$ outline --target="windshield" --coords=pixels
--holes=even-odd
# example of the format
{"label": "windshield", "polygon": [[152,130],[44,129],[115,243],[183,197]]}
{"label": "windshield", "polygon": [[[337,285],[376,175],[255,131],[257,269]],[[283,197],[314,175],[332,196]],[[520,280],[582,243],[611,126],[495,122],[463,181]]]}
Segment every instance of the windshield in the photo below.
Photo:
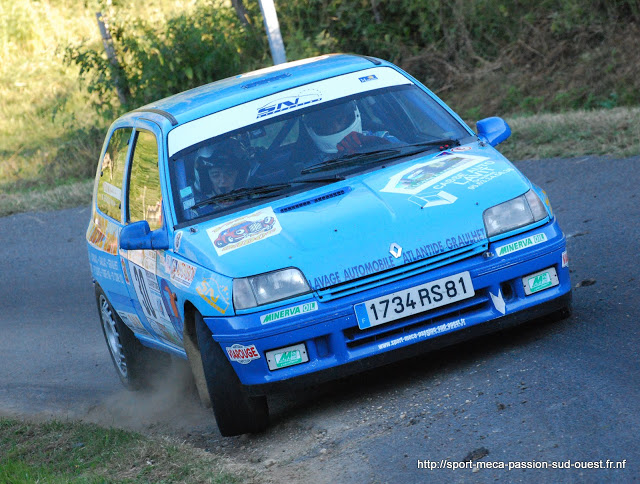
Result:
{"label": "windshield", "polygon": [[423,151],[445,149],[470,136],[469,132],[425,92],[411,84],[367,91],[326,102],[310,102],[306,106],[280,114],[276,117],[258,115],[257,122],[199,142],[174,154],[169,162],[172,190],[179,224],[245,208],[249,205],[341,180],[352,175],[378,168],[384,164]]}

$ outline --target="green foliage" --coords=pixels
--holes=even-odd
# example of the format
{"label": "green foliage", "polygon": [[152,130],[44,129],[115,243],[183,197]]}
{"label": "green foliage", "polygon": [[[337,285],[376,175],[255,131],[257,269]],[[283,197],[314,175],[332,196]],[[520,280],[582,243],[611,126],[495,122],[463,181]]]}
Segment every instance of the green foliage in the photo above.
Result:
{"label": "green foliage", "polygon": [[[341,51],[379,56],[398,63],[408,56],[418,55],[426,50],[436,52],[442,59],[459,66],[473,65],[498,58],[511,43],[523,39],[523,35],[533,28],[541,29],[551,23],[550,29],[558,39],[569,38],[577,31],[588,29],[596,30],[613,20],[640,20],[637,1],[632,0],[602,1],[582,0],[523,0],[516,2],[505,0],[396,0],[392,1],[370,0],[291,0],[278,3],[279,18],[285,38],[298,38],[313,39],[320,35],[333,39]],[[326,53],[322,46],[317,47],[315,54]]]}
{"label": "green foliage", "polygon": [[[459,85],[471,72],[496,70],[507,62],[528,62],[532,66],[545,67],[559,54],[549,46],[565,45],[566,55],[572,55],[579,47],[575,40],[578,35],[587,43],[601,41],[604,32],[612,23],[640,21],[639,5],[633,0],[522,0],[515,2],[504,0],[393,0],[289,0],[276,5],[289,60],[335,52],[351,52],[385,58],[402,66],[435,90]],[[269,64],[270,58],[258,0],[244,0],[247,23],[241,22],[233,8],[221,0],[194,4],[196,8],[162,22],[154,22],[142,17],[134,18],[122,6],[110,7],[106,15],[110,25],[119,66],[112,65],[105,56],[102,46],[86,42],[66,48],[66,62],[77,65],[97,106],[109,119],[121,112],[190,88]],[[501,109],[535,112],[554,106],[600,107],[617,105],[618,100],[606,94],[586,94],[556,101],[515,84],[504,91]],[[115,92],[117,84],[128,94],[126,105],[120,107]],[[606,69],[615,70],[619,64],[611,63]],[[594,60],[582,59],[587,64]]]}
{"label": "green foliage", "polygon": [[[98,110],[110,118],[121,112],[191,88],[262,66],[267,60],[268,50],[264,34],[256,29],[244,26],[231,8],[219,3],[212,4],[200,4],[187,13],[172,17],[159,25],[144,18],[131,19],[128,15],[121,15],[117,8],[110,9],[108,20],[118,62],[115,66],[107,59],[102,47],[93,45],[86,41],[66,48],[65,59],[68,64],[77,64],[80,68],[80,77],[86,81],[89,93],[95,94],[94,101]],[[118,106],[115,89],[118,84],[126,94],[127,100],[123,106]]]}

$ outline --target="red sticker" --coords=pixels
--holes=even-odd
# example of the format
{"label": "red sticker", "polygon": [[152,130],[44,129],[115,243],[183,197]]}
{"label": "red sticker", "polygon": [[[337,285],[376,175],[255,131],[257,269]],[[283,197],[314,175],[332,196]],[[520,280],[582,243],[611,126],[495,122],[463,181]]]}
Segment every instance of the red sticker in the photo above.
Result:
{"label": "red sticker", "polygon": [[256,345],[244,346],[239,344],[235,344],[230,347],[225,347],[230,360],[237,362],[241,364],[247,364],[256,359],[260,358],[258,351],[255,346]]}

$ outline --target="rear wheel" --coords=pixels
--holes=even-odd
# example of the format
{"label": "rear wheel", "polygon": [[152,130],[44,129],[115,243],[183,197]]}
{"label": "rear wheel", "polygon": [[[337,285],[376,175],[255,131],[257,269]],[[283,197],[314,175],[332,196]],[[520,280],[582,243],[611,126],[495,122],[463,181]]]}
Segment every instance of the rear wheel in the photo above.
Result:
{"label": "rear wheel", "polygon": [[200,314],[196,312],[195,320],[198,345],[200,349],[205,378],[215,417],[220,431],[223,436],[230,436],[263,431],[268,426],[268,409],[266,397],[252,397],[248,395],[219,344],[214,341],[211,332]]}
{"label": "rear wheel", "polygon": [[96,285],[96,299],[100,316],[103,333],[116,371],[123,385],[130,390],[138,390],[148,386],[149,373],[148,365],[152,350],[144,347],[120,318],[109,302],[104,292],[100,287]]}

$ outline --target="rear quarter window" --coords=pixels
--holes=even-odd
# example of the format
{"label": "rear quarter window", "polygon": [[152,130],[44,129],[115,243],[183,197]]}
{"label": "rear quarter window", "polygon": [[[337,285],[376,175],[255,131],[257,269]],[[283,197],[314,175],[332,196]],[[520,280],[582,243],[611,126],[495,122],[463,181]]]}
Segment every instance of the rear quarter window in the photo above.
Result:
{"label": "rear quarter window", "polygon": [[118,221],[121,220],[123,180],[129,143],[131,138],[132,128],[121,128],[115,130],[112,134],[100,168],[97,198],[97,205],[100,211],[106,215]]}

